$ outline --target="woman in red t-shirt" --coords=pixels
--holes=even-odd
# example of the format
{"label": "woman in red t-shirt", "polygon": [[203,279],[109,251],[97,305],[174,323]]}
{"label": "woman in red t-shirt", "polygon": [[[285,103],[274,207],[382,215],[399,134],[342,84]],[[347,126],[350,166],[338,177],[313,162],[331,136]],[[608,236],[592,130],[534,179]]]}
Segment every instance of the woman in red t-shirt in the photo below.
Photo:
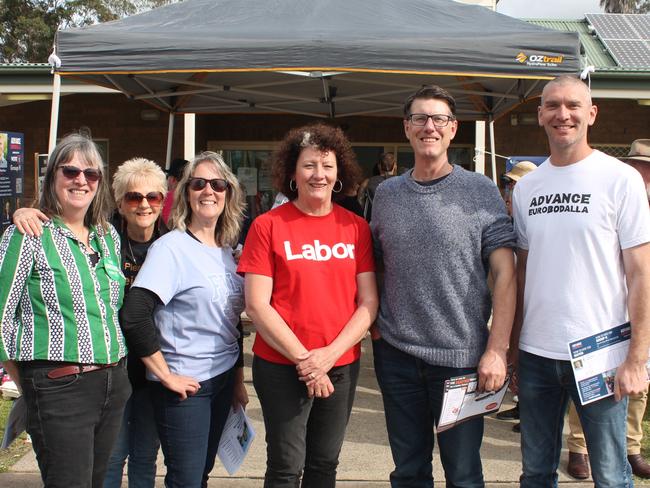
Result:
{"label": "woman in red t-shirt", "polygon": [[246,310],[258,332],[254,343],[253,380],[262,408],[265,423],[267,446],[267,468],[264,487],[297,486],[302,475],[302,488],[335,486],[338,458],[352,405],[359,372],[360,342],[375,318],[378,304],[370,230],[365,220],[333,203],[332,193],[344,192],[358,182],[359,170],[351,146],[340,129],[320,124],[314,124],[289,131],[274,159],[273,174],[275,185],[290,201],[258,217],[249,231],[238,269],[245,277]]}

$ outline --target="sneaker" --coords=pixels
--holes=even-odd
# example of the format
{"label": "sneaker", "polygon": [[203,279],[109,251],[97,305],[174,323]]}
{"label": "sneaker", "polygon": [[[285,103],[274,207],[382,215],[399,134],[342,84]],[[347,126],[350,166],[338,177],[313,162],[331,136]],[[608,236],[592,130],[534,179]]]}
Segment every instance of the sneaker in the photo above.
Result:
{"label": "sneaker", "polygon": [[1,381],[1,387],[2,393],[4,398],[11,399],[17,398],[21,396],[21,394],[17,387],[15,383],[8,374],[4,374]]}

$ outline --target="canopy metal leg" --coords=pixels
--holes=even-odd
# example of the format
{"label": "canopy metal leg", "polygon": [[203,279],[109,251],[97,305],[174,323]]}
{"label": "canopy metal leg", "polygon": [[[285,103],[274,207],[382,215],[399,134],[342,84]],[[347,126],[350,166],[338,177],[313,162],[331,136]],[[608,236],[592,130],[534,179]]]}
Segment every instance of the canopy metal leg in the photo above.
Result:
{"label": "canopy metal leg", "polygon": [[475,121],[475,172],[482,174],[485,174],[485,121]]}
{"label": "canopy metal leg", "polygon": [[48,148],[48,154],[51,154],[56,144],[58,128],[59,106],[61,86],[61,79],[59,74],[55,71],[53,81],[51,115]]}
{"label": "canopy metal leg", "polygon": [[195,122],[196,118],[194,113],[184,114],[184,157],[187,161],[193,159],[196,153],[195,144]]}
{"label": "canopy metal leg", "polygon": [[174,127],[175,115],[173,112],[169,112],[169,117],[167,141],[166,153],[165,168],[168,169],[170,168],[172,148]]}
{"label": "canopy metal leg", "polygon": [[494,120],[490,116],[489,127],[490,142],[491,154],[491,167],[492,179],[495,184],[497,184],[496,161],[495,133]]}

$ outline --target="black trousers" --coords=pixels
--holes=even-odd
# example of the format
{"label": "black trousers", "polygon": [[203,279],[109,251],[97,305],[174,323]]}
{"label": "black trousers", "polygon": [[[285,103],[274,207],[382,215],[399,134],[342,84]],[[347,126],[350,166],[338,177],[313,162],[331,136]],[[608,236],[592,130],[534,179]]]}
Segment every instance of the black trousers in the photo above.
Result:
{"label": "black trousers", "polygon": [[115,367],[54,379],[47,378],[47,372],[58,367],[60,363],[42,361],[18,363],[21,385],[27,406],[27,431],[32,439],[34,449],[45,488],[101,488],[110,456],[121,425],[124,407],[131,392],[124,359]]}
{"label": "black trousers", "polygon": [[338,460],[354,398],[359,372],[359,361],[343,366],[332,368],[328,374],[335,389],[334,393],[326,398],[308,398],[305,383],[299,381],[295,366],[272,363],[255,356],[253,362],[253,382],[261,404],[266,431],[267,453],[267,465],[264,488],[331,488],[335,486]]}

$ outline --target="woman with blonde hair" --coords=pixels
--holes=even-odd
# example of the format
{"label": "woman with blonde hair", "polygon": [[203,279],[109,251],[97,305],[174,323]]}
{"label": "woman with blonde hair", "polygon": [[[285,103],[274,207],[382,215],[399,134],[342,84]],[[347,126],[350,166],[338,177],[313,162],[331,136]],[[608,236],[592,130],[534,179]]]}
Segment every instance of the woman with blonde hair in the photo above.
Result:
{"label": "woman with blonde hair", "polygon": [[[122,239],[122,269],[126,279],[126,294],[141,268],[152,243],[168,230],[161,219],[162,204],[167,190],[166,176],[159,165],[150,160],[142,158],[133,158],[120,165],[114,175],[112,186],[117,208],[113,221]],[[153,488],[155,482],[157,454],[160,445],[153,415],[153,408],[144,365],[136,355],[128,354],[128,372],[133,392],[126,406],[121,430],[109,462],[104,488],[121,488],[125,462],[128,457],[128,483],[130,488]]]}
{"label": "woman with blonde hair", "polygon": [[[123,312],[123,327],[132,354],[142,357],[152,381],[152,397],[156,422],[167,469],[165,484],[168,488],[190,488],[206,486],[208,475],[214,464],[223,427],[232,404],[247,404],[248,398],[243,382],[243,357],[238,322],[243,306],[243,279],[237,275],[231,247],[238,240],[243,212],[243,199],[239,183],[219,154],[204,151],[188,164],[176,189],[170,224],[173,229],[153,244],[126,300]],[[159,338],[159,350],[152,351]]]}

